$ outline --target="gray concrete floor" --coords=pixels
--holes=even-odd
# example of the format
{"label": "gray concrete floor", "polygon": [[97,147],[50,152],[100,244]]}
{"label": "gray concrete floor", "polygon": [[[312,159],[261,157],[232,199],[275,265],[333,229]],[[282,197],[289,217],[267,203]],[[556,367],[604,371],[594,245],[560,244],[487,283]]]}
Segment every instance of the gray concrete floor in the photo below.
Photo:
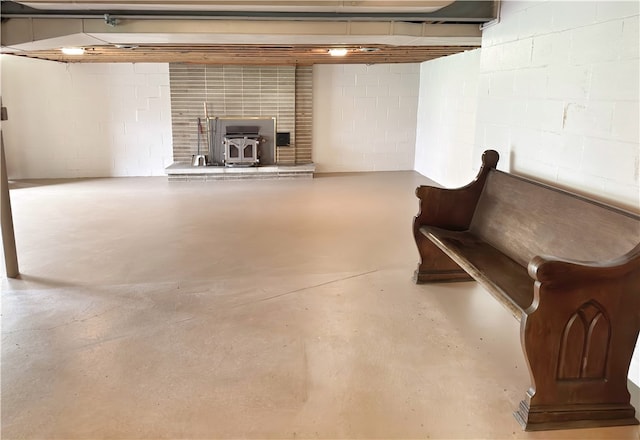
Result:
{"label": "gray concrete floor", "polygon": [[[411,233],[411,220],[417,209],[414,188],[428,180],[413,172],[324,175],[311,180],[167,183],[165,178],[143,178],[18,182],[11,193],[22,279],[2,280],[2,438],[128,439],[175,438],[623,438],[640,439],[639,427],[628,427],[524,433],[511,414],[530,384],[519,342],[517,321],[476,283],[415,286],[410,279],[418,257]],[[634,404],[640,403],[634,388]]]}

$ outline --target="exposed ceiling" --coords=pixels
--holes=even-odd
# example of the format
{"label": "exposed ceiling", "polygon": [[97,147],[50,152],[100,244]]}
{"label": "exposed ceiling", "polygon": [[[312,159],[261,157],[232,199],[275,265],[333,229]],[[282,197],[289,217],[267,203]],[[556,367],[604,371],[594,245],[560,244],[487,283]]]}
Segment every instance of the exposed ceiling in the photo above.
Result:
{"label": "exposed ceiling", "polygon": [[[246,0],[230,1],[173,1],[151,0],[108,1],[92,0],[76,1],[32,0],[23,2],[2,1],[1,52],[9,54],[65,62],[183,62],[203,64],[258,64],[387,63],[420,62],[479,47],[481,34],[480,26],[496,17],[497,1],[414,0],[410,1],[287,1]],[[83,47],[84,55],[66,55],[61,52],[61,47]],[[347,48],[347,55],[340,57],[329,56],[328,48]]]}

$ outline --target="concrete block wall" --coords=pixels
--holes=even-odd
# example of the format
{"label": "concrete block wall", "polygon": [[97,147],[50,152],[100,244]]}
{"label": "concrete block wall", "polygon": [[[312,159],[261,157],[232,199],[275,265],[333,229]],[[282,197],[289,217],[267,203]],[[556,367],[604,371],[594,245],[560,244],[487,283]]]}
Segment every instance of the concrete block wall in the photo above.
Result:
{"label": "concrete block wall", "polygon": [[438,59],[430,62],[422,63],[420,73],[420,85],[416,135],[415,170],[447,187],[457,187],[469,183],[469,174],[474,172],[474,166],[471,155],[465,153],[473,150],[475,139],[475,129],[480,58],[480,50],[478,49]]}
{"label": "concrete block wall", "polygon": [[382,64],[378,65],[314,65],[313,70],[313,90],[314,94],[313,111],[314,118],[313,131],[313,159],[318,172],[412,170],[414,166],[416,123],[420,70],[419,64]]}
{"label": "concrete block wall", "polygon": [[164,64],[65,64],[1,55],[3,105],[8,108],[9,119],[2,124],[8,165],[8,174],[11,179],[165,175],[164,168],[172,163],[172,144],[168,65]]}
{"label": "concrete block wall", "polygon": [[[168,64],[64,64],[6,56],[2,57],[3,103],[9,108],[10,120],[3,123],[10,177],[15,179],[28,178],[133,176],[165,175],[164,168],[172,163],[173,141]],[[419,65],[409,65],[343,66],[306,66],[296,69],[296,80],[302,87],[296,87],[296,147],[283,152],[284,163],[307,163],[313,159],[321,171],[413,170],[417,100],[419,85]],[[312,146],[320,151],[312,157]],[[197,112],[202,110],[198,100]]]}
{"label": "concrete block wall", "polygon": [[639,113],[640,79],[639,34],[638,29],[640,2],[559,2],[525,2],[507,1],[502,3],[501,22],[483,31],[480,68],[478,113],[475,158],[486,146],[500,150],[502,158],[501,167],[583,193],[640,212],[640,117]]}

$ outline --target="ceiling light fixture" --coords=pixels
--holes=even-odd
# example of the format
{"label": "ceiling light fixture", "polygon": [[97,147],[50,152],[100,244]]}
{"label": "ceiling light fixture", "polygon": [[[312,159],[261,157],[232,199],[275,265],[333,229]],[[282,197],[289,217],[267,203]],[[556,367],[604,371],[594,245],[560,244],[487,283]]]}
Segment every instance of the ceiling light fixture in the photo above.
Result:
{"label": "ceiling light fixture", "polygon": [[347,55],[348,51],[348,49],[344,48],[331,48],[333,49],[329,49],[328,52],[331,56],[343,56]]}
{"label": "ceiling light fixture", "polygon": [[72,47],[63,47],[61,50],[63,54],[68,55],[81,55],[85,52],[84,48]]}

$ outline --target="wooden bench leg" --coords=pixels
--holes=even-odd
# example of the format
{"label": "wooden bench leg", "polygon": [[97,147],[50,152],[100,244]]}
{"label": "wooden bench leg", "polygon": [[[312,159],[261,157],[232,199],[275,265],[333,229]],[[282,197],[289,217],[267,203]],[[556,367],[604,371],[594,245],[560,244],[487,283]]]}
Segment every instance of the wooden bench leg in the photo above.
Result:
{"label": "wooden bench leg", "polygon": [[514,415],[526,431],[625,425],[638,424],[627,387],[627,374],[638,334],[638,314],[629,310],[638,310],[637,290],[631,289],[618,291],[610,285],[600,286],[596,285],[572,287],[552,286],[544,291],[536,284],[534,304],[521,321],[521,341],[533,384]]}
{"label": "wooden bench leg", "polygon": [[414,274],[413,279],[416,284],[420,284],[430,282],[442,282],[465,281],[474,280],[463,269],[433,243],[418,231],[415,235],[416,243],[421,259]]}

